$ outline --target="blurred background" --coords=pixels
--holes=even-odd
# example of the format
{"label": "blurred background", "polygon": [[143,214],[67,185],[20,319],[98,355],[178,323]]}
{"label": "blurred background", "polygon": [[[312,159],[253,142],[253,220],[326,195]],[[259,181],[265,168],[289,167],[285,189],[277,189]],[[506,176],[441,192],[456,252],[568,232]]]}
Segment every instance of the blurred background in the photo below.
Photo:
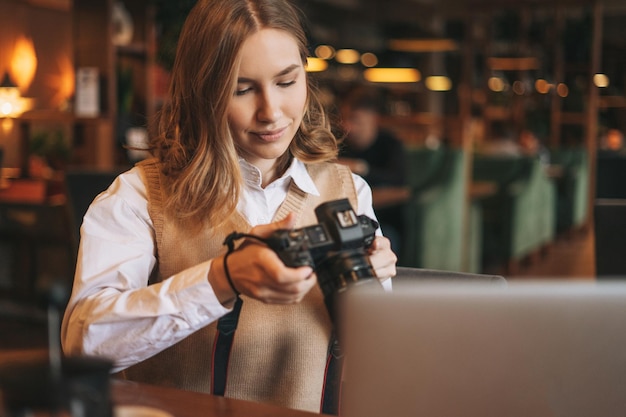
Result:
{"label": "blurred background", "polygon": [[[601,238],[595,215],[600,200],[619,200],[626,194],[623,134],[626,129],[626,2],[619,0],[297,0],[307,19],[310,42],[309,69],[330,112],[338,117],[341,100],[357,86],[374,93],[380,106],[379,126],[399,138],[405,150],[406,170],[404,185],[373,187],[376,210],[395,207],[405,223],[398,237],[400,265],[457,271],[501,274],[510,279],[546,278],[589,279],[620,274],[619,263],[608,270],[599,265],[598,249],[614,262],[623,230],[611,219],[612,237]],[[80,221],[87,205],[120,172],[146,156],[140,149],[149,133],[153,117],[165,100],[178,31],[193,1],[137,0],[0,0],[0,247],[0,290],[14,300],[34,301],[37,293],[55,283],[71,286]]]}

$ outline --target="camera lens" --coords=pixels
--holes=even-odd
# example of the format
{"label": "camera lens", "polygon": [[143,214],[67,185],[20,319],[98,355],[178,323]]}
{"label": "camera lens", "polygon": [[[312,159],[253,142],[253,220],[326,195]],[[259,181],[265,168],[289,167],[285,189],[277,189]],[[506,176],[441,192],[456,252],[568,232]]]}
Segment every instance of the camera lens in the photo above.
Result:
{"label": "camera lens", "polygon": [[359,249],[337,252],[326,257],[318,266],[317,270],[318,280],[326,296],[335,291],[339,291],[356,282],[373,278],[375,277],[375,273],[364,251]]}

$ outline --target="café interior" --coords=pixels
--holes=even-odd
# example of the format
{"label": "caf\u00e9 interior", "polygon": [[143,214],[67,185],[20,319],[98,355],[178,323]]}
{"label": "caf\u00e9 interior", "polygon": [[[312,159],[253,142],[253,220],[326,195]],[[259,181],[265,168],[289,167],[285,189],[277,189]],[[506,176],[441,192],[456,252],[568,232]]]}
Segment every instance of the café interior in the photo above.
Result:
{"label": "caf\u00e9 interior", "polygon": [[[626,175],[626,35],[626,3],[621,0],[295,0],[306,16],[310,47],[307,70],[316,83],[331,114],[345,93],[359,85],[376,92],[381,105],[380,125],[400,139],[406,149],[406,186],[373,188],[374,210],[394,205],[402,206],[405,224],[398,266],[474,274],[494,274],[511,282],[528,280],[595,281],[626,274],[626,266],[620,253],[626,234]],[[0,295],[0,365],[13,361],[22,353],[47,349],[54,343],[48,331],[71,288],[82,217],[93,198],[108,187],[114,177],[148,156],[141,148],[166,97],[178,29],[193,1],[139,0],[0,0]],[[255,415],[254,407],[244,404],[237,412]],[[59,310],[50,316],[50,304]],[[521,140],[531,136],[531,146]]]}

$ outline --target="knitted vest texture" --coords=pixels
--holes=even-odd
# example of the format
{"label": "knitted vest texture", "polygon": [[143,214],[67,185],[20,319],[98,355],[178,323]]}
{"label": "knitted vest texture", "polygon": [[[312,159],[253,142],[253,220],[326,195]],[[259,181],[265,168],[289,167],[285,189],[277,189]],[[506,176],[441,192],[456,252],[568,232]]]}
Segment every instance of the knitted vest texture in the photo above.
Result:
{"label": "knitted vest texture", "polygon": [[[229,397],[268,403],[290,408],[319,412],[328,348],[332,327],[320,290],[316,285],[301,302],[293,305],[269,305],[242,295],[243,305],[231,353],[225,396]],[[150,282],[158,282],[178,272],[225,253],[224,237],[232,231],[247,232],[252,228],[238,212],[219,228],[208,227],[195,231],[170,218],[163,208],[164,197],[162,184],[165,180],[155,160],[147,160],[138,164],[143,170],[148,191],[148,210],[155,227],[158,267]],[[216,323],[212,323],[155,356],[126,370],[124,375],[129,379],[194,391],[210,392],[211,353],[216,331]],[[337,164],[324,163],[306,165],[321,195],[315,196],[303,192],[292,182],[285,200],[277,212],[274,220],[282,219],[290,212],[296,213],[298,228],[317,223],[314,210],[320,203],[341,198],[348,198],[353,206],[357,210],[356,190],[348,168]]]}

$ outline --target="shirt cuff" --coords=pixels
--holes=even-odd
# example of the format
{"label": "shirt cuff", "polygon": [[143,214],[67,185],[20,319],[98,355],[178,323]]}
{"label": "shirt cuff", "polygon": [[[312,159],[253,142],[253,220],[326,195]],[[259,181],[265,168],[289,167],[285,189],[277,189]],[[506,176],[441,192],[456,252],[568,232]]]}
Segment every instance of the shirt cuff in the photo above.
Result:
{"label": "shirt cuff", "polygon": [[187,269],[177,274],[175,279],[169,280],[171,284],[169,291],[176,295],[177,302],[182,313],[183,311],[188,323],[193,326],[204,325],[217,319],[230,312],[232,309],[223,306],[219,301],[213,289],[208,280],[208,274],[212,264],[212,259]]}

